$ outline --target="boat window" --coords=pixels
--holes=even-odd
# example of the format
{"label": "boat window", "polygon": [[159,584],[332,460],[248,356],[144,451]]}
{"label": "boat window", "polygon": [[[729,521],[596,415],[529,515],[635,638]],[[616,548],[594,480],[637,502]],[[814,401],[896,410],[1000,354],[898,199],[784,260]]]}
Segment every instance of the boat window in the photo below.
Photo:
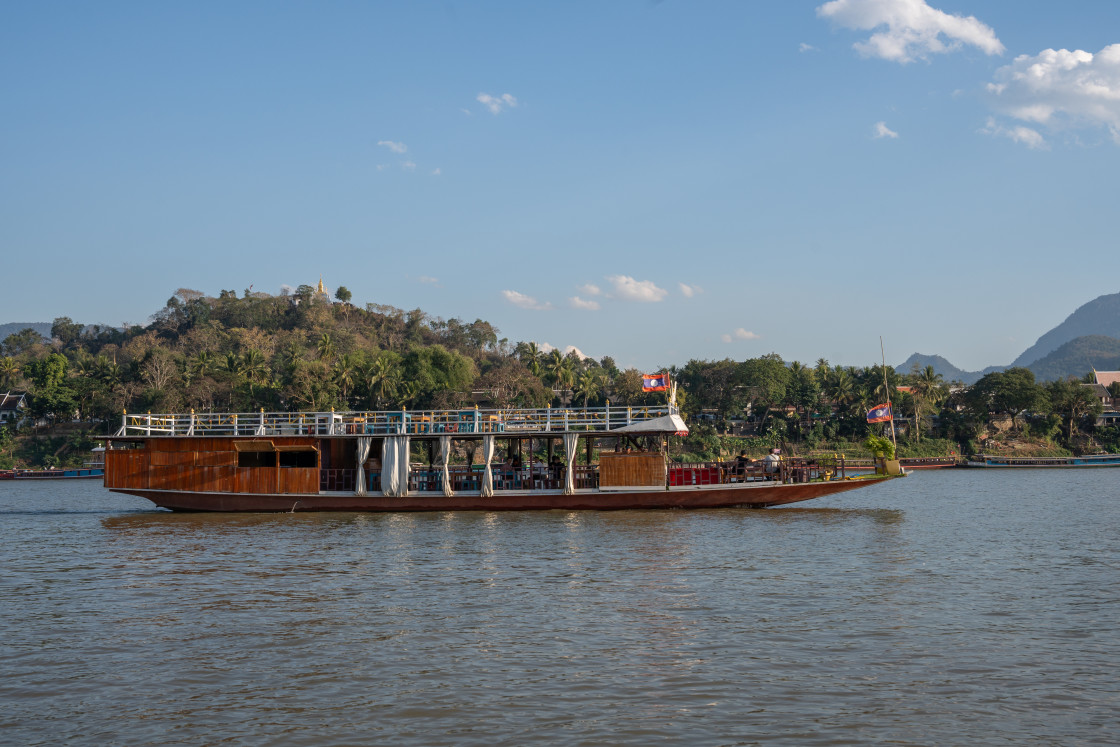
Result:
{"label": "boat window", "polygon": [[283,451],[279,452],[279,466],[287,468],[314,468],[318,467],[317,452],[312,450],[305,450],[303,451]]}
{"label": "boat window", "polygon": [[243,451],[238,453],[238,467],[252,468],[275,467],[277,463],[276,456],[276,452],[268,451]]}

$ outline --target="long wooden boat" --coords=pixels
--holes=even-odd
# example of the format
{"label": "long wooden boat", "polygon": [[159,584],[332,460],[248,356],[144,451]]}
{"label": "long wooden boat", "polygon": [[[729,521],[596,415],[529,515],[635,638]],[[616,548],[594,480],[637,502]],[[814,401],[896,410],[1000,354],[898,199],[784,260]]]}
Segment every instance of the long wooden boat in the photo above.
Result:
{"label": "long wooden boat", "polygon": [[37,480],[58,479],[85,479],[100,478],[104,476],[104,470],[100,468],[85,467],[87,468],[67,468],[39,470],[21,469],[4,470],[0,471],[0,479],[33,479]]}
{"label": "long wooden boat", "polygon": [[986,455],[980,454],[969,457],[967,467],[1006,468],[1060,468],[1083,467],[1120,467],[1120,454],[1108,454],[1062,457],[1021,457]]}
{"label": "long wooden boat", "polygon": [[[803,501],[876,484],[891,477],[885,474],[849,476],[842,459],[785,460],[745,465],[730,463],[679,464],[668,461],[668,435],[688,433],[676,407],[607,409],[520,409],[317,413],[124,415],[120,430],[106,442],[105,486],[113,491],[141,496],[162,507],[179,511],[408,511],[768,507]],[[452,453],[468,454],[463,464],[451,464]],[[543,461],[534,458],[534,447],[551,457]],[[481,464],[472,458],[481,451]]]}

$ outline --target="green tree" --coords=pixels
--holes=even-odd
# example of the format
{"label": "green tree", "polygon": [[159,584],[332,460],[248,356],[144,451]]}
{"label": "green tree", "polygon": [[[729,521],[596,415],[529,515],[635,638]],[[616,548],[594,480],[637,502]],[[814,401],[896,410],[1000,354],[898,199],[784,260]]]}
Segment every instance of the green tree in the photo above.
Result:
{"label": "green tree", "polygon": [[765,429],[768,416],[771,410],[785,399],[790,382],[790,373],[781,357],[774,352],[761,357],[747,360],[740,365],[742,384],[746,387],[752,402],[761,407],[761,427]]}
{"label": "green tree", "polygon": [[436,392],[455,392],[463,394],[469,392],[476,375],[476,369],[472,360],[454,351],[450,351],[440,345],[423,347],[415,347],[402,357],[402,383],[399,394],[402,399],[423,404],[430,403]]}
{"label": "green tree", "polygon": [[18,332],[7,336],[3,342],[3,349],[8,356],[19,356],[30,351],[36,344],[40,344],[42,340],[42,336],[32,328],[26,328]]}
{"label": "green tree", "polygon": [[1087,416],[1097,416],[1103,410],[1103,406],[1099,399],[1095,396],[1091,388],[1075,381],[1052,381],[1047,384],[1045,389],[1049,398],[1051,410],[1062,417],[1067,427],[1067,445],[1072,445],[1075,427]]}
{"label": "green tree", "polygon": [[28,374],[32,383],[31,414],[36,417],[46,417],[70,419],[77,408],[74,392],[68,381],[68,363],[65,357],[57,353],[52,353],[44,359],[30,363],[27,367]]}
{"label": "green tree", "polygon": [[978,413],[993,413],[1009,415],[1015,429],[1017,415],[1026,410],[1034,408],[1043,402],[1043,388],[1036,384],[1033,372],[1025,368],[1017,367],[1001,372],[993,372],[984,376],[970,389],[967,400],[971,409]]}
{"label": "green tree", "polygon": [[57,317],[52,324],[51,333],[52,338],[59,340],[64,348],[69,347],[80,339],[84,326],[73,322],[69,317]]}

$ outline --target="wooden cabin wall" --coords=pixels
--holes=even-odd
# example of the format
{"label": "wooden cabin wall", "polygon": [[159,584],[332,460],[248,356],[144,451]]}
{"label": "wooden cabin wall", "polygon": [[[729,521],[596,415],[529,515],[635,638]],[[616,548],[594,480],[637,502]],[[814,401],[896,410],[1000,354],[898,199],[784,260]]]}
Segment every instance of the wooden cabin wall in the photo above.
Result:
{"label": "wooden cabin wall", "polygon": [[280,473],[279,489],[275,491],[284,494],[313,494],[318,493],[320,488],[319,479],[319,470],[314,468],[281,468]]}
{"label": "wooden cabin wall", "polygon": [[[319,489],[319,468],[238,468],[238,457],[231,438],[177,438],[149,440],[145,449],[107,450],[105,486],[109,488],[179,490],[203,492],[278,493],[317,493]],[[275,437],[268,439],[277,445],[305,445],[307,439]]]}
{"label": "wooden cabin wall", "polygon": [[666,474],[666,463],[664,454],[656,452],[642,452],[638,453],[601,453],[599,463],[600,487],[616,487],[657,486],[665,484]]}
{"label": "wooden cabin wall", "polygon": [[105,488],[141,489],[148,487],[149,455],[148,450],[134,449],[126,450],[106,450],[105,455]]}

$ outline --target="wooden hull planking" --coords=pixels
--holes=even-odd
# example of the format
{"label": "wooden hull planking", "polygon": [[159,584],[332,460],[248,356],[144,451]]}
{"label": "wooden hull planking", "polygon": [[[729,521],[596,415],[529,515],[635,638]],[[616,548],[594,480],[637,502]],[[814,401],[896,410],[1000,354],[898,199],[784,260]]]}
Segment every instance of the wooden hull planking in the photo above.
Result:
{"label": "wooden hull planking", "polygon": [[773,483],[708,486],[698,488],[613,491],[581,491],[567,496],[558,490],[500,491],[487,498],[477,494],[459,494],[449,497],[433,492],[415,492],[403,497],[389,497],[378,494],[362,496],[346,493],[328,493],[297,495],[194,492],[167,490],[118,489],[114,491],[143,497],[161,507],[177,511],[210,512],[286,512],[333,511],[358,512],[479,511],[572,510],[603,510],[689,508],[771,507],[804,501],[868,486],[891,478],[875,477],[792,484]]}

